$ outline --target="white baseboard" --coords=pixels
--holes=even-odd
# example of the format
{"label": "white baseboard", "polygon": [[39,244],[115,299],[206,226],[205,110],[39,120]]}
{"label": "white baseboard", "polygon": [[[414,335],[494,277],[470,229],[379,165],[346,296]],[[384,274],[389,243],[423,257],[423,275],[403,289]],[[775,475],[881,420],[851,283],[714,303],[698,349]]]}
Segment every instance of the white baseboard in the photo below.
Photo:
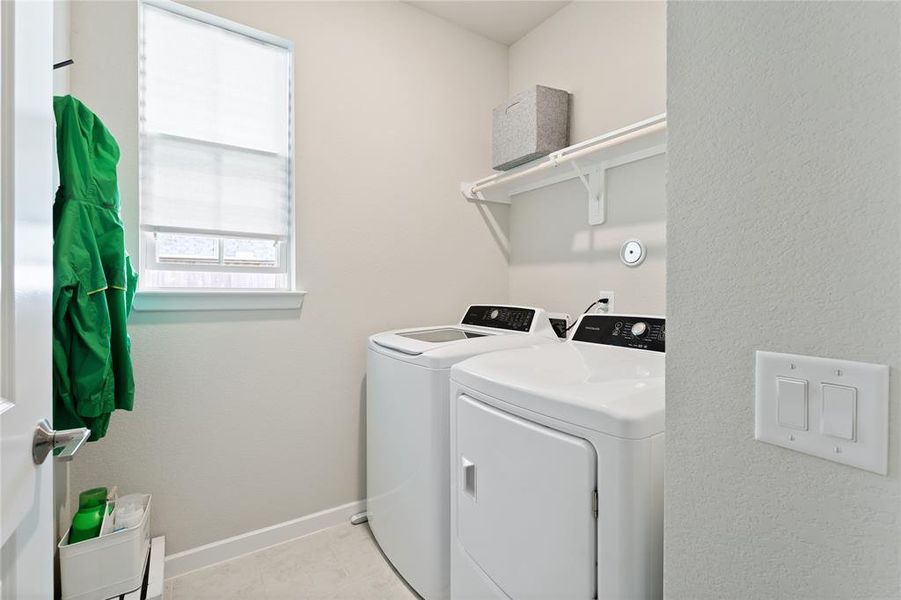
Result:
{"label": "white baseboard", "polygon": [[167,579],[222,562],[330,527],[348,522],[352,515],[365,510],[365,501],[360,500],[271,526],[252,531],[167,556],[165,560],[165,575]]}

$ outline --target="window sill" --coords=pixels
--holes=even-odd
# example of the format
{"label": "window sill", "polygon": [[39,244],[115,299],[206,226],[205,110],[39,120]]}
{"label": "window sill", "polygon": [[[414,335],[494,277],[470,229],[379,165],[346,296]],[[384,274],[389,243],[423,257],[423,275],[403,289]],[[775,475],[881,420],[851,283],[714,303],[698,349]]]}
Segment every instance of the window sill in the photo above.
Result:
{"label": "window sill", "polygon": [[139,290],[135,296],[133,307],[138,312],[178,311],[254,310],[300,310],[306,291],[248,291],[230,290],[226,291],[214,290]]}

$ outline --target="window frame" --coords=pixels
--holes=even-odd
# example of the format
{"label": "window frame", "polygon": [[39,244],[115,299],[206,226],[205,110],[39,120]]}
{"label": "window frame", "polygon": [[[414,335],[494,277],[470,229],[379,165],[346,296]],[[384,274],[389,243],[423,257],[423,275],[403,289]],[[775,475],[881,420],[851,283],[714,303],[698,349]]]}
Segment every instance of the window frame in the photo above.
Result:
{"label": "window frame", "polygon": [[[172,271],[195,271],[212,272],[262,274],[285,274],[290,266],[290,260],[287,241],[278,241],[263,237],[257,239],[267,241],[272,241],[278,244],[278,266],[256,266],[242,265],[235,262],[227,264],[224,254],[224,241],[228,239],[254,239],[248,236],[228,236],[204,234],[192,231],[180,232],[161,231],[157,232],[146,231],[142,233],[143,242],[142,247],[145,253],[145,263],[152,269]],[[207,237],[217,240],[217,257],[216,262],[198,262],[196,266],[186,262],[165,262],[158,259],[156,248],[156,233],[172,233],[188,235],[192,237]],[[250,288],[196,288],[197,289],[217,289],[223,291],[269,291]],[[194,288],[144,288],[149,291],[154,290],[164,291],[172,289],[177,290]],[[286,289],[274,288],[272,291],[286,291]]]}
{"label": "window frame", "polygon": [[[285,273],[287,280],[287,287],[274,289],[230,288],[140,288],[140,281],[146,269],[162,265],[157,261],[153,232],[141,229],[141,209],[144,201],[140,172],[143,164],[138,156],[138,259],[139,285],[133,306],[137,311],[206,310],[300,309],[306,292],[297,288],[296,198],[295,129],[295,108],[294,45],[292,41],[170,0],[140,0],[138,8],[138,109],[139,113],[138,152],[144,135],[140,122],[140,114],[143,97],[141,90],[140,55],[142,43],[144,11],[146,7],[167,11],[181,17],[190,19],[244,36],[254,40],[286,49],[288,54],[288,169],[289,210],[287,239],[280,244],[279,261],[285,266],[252,268],[227,265],[204,265],[206,271],[264,273]],[[186,264],[165,263],[166,270],[201,271]],[[174,230],[170,232],[191,235],[209,235],[200,230]],[[220,240],[229,237],[246,238],[255,236],[235,232],[234,236],[216,235]]]}

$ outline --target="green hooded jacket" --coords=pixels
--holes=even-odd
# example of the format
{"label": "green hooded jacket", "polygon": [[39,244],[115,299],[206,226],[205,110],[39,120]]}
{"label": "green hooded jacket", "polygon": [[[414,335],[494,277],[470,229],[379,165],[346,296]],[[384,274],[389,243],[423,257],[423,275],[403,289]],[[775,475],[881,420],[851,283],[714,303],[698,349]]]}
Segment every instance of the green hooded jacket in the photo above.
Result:
{"label": "green hooded jacket", "polygon": [[119,216],[120,205],[116,169],[120,154],[118,145],[103,123],[80,101],[70,96],[53,98],[57,129],[57,149],[60,183],[54,204],[53,376],[54,390],[54,428],[89,427],[92,442],[106,435],[111,413],[116,409],[131,410],[133,406],[134,384],[126,324],[138,280],[124,246],[124,228]]}

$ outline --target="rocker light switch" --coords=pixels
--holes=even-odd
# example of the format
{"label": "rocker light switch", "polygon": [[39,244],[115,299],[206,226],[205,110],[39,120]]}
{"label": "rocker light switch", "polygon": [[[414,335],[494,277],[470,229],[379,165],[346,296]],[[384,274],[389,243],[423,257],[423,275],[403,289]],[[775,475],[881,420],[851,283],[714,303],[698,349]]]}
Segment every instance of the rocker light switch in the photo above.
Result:
{"label": "rocker light switch", "polygon": [[857,390],[851,387],[829,384],[822,384],[822,403],[821,430],[823,434],[846,440],[855,440],[856,418]]}
{"label": "rocker light switch", "polygon": [[757,351],[756,356],[755,439],[854,467],[885,475],[888,467],[888,433],[889,367],[884,365],[808,356]]}
{"label": "rocker light switch", "polygon": [[808,409],[807,392],[808,382],[804,380],[778,377],[777,382],[778,412],[778,422],[780,426],[798,430],[807,430],[808,426],[807,421]]}

